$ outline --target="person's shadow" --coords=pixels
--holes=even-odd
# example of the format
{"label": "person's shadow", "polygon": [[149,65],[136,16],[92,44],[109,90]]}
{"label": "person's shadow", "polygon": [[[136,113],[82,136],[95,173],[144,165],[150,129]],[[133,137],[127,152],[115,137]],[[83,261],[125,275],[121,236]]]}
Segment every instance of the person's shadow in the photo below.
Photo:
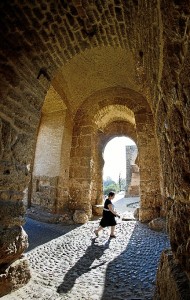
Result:
{"label": "person's shadow", "polygon": [[57,291],[59,294],[66,293],[71,290],[74,285],[77,278],[79,277],[83,274],[88,272],[93,269],[94,269],[104,264],[105,262],[100,263],[95,266],[90,267],[94,261],[99,259],[103,254],[105,250],[109,248],[110,239],[103,245],[99,245],[95,243],[96,238],[93,238],[92,241],[91,245],[86,249],[85,253],[76,263],[69,271],[65,274],[63,283],[62,283],[58,286]]}

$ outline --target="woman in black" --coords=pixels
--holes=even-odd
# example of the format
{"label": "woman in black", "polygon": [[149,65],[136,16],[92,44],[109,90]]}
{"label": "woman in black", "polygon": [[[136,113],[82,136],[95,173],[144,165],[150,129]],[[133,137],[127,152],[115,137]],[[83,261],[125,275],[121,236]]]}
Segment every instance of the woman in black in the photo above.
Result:
{"label": "woman in black", "polygon": [[97,230],[94,231],[94,232],[98,238],[98,233],[104,228],[110,226],[111,226],[111,229],[110,238],[114,238],[116,237],[114,233],[115,229],[116,222],[115,219],[116,216],[120,217],[114,209],[112,202],[115,196],[115,194],[114,192],[110,192],[107,199],[105,201],[103,211],[103,216],[100,222],[100,225]]}

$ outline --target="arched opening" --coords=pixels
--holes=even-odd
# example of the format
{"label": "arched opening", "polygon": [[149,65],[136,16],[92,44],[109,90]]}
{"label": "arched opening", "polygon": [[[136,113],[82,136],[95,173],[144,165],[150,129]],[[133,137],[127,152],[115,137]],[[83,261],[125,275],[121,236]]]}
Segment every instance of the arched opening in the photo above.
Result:
{"label": "arched opening", "polygon": [[34,162],[32,178],[32,187],[30,204],[34,207],[35,206],[41,209],[44,209],[50,212],[55,213],[57,209],[56,205],[57,203],[57,182],[60,175],[61,157],[61,153],[63,138],[64,128],[66,113],[66,108],[61,98],[56,92],[53,87],[50,87],[45,99],[42,109],[41,119],[40,122],[37,139],[36,146]]}
{"label": "arched opening", "polygon": [[[141,177],[141,204],[139,216],[140,221],[147,222],[154,218],[158,217],[162,206],[160,194],[159,163],[158,148],[154,128],[154,120],[147,102],[141,95],[131,90],[118,87],[114,87],[96,92],[83,102],[83,104],[77,112],[74,119],[73,138],[71,151],[70,172],[70,186],[71,202],[75,209],[83,209],[90,218],[92,214],[92,206],[102,204],[102,179],[103,163],[102,153],[105,146],[110,139],[117,136],[126,135],[132,138],[138,146],[139,152],[139,162]],[[147,155],[151,150],[151,156]],[[154,161],[154,166],[151,162]]]}
{"label": "arched opening", "polygon": [[128,197],[136,196],[137,198],[140,194],[140,181],[139,168],[137,160],[138,150],[136,145],[134,141],[127,137],[123,136],[124,137],[116,137],[109,141],[105,147],[103,154],[104,163],[103,172],[103,191],[104,195],[108,194],[111,189],[118,193],[123,191],[123,196]]}
{"label": "arched opening", "polygon": [[[112,127],[122,127],[127,122],[126,113],[128,107],[134,115],[136,129],[135,134],[138,146],[141,177],[141,220],[149,220],[160,214],[163,200],[169,217],[168,225],[173,255],[168,261],[177,259],[183,270],[190,274],[189,253],[189,161],[189,80],[188,22],[189,2],[184,0],[182,5],[178,5],[180,1],[157,2],[151,1],[148,6],[146,1],[116,1],[108,5],[107,1],[58,1],[54,4],[43,0],[39,5],[30,1],[23,3],[1,1],[1,75],[1,121],[0,125],[1,133],[1,214],[0,223],[3,233],[1,237],[1,246],[7,241],[6,247],[1,247],[1,271],[6,274],[2,283],[2,295],[28,281],[29,275],[28,268],[21,259],[21,254],[27,246],[27,242],[21,230],[24,220],[23,193],[28,185],[35,148],[37,128],[39,124],[41,109],[47,91],[57,71],[61,69],[58,88],[60,95],[63,89],[67,95],[67,108],[75,121],[73,135],[71,122],[67,113],[64,139],[69,136],[69,142],[61,145],[71,145],[70,138],[73,144],[64,150],[58,142],[59,153],[66,151],[66,156],[61,156],[59,172],[56,164],[54,176],[59,178],[57,192],[61,197],[56,209],[60,210],[70,190],[72,204],[85,209],[90,216],[91,205],[98,202],[101,182],[96,178],[102,178],[101,158],[102,148],[109,139],[119,132]],[[37,179],[35,191],[40,192],[41,179]],[[167,290],[172,291],[167,280]],[[160,183],[162,179],[162,190],[160,193]],[[15,233],[15,225],[20,230]],[[166,289],[162,289],[164,298]],[[96,115],[98,122],[92,118]],[[35,172],[39,170],[35,164]],[[7,274],[3,268],[7,266]],[[108,115],[104,114],[107,107]],[[166,299],[171,299],[171,293]],[[18,270],[22,268],[22,275]],[[121,115],[121,106],[124,111]]]}
{"label": "arched opening", "polygon": [[64,222],[64,218],[70,219],[68,211],[68,187],[69,167],[70,151],[72,132],[72,119],[69,114],[67,107],[64,100],[51,84],[47,93],[42,107],[41,116],[37,137],[32,172],[31,181],[29,185],[28,202],[28,207],[31,208],[28,212],[30,216],[38,215],[38,219],[40,219],[40,215],[47,213],[57,214],[58,215],[51,218],[58,220],[62,214],[61,220]]}

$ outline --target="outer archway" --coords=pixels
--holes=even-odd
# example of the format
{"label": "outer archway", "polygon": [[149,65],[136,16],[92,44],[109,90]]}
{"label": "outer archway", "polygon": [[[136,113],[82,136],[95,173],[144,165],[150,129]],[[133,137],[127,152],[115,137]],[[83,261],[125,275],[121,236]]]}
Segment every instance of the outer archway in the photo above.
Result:
{"label": "outer archway", "polygon": [[[1,217],[0,224],[3,231],[3,237],[7,242],[6,247],[1,250],[1,271],[5,263],[12,268],[12,274],[8,271],[8,285],[3,287],[3,292],[7,292],[28,280],[26,263],[20,260],[20,255],[27,246],[26,240],[21,233],[21,226],[24,222],[23,193],[30,179],[30,169],[35,147],[36,134],[40,118],[40,114],[45,95],[49,87],[50,82],[59,68],[74,57],[78,53],[84,52],[88,49],[113,47],[112,52],[118,49],[127,49],[120,62],[126,57],[125,65],[132,61],[132,73],[140,86],[136,87],[134,83],[129,83],[130,76],[121,76],[120,68],[117,69],[117,78],[99,87],[101,89],[116,86],[122,86],[136,90],[147,95],[154,115],[157,131],[157,136],[161,151],[161,160],[163,172],[163,186],[162,193],[165,198],[169,197],[169,229],[174,262],[176,256],[184,270],[190,273],[189,258],[189,172],[189,122],[188,118],[189,106],[189,33],[187,29],[189,24],[189,1],[149,1],[148,6],[146,1],[114,1],[108,5],[107,1],[90,2],[82,1],[57,1],[55,6],[46,1],[31,1],[18,3],[18,1],[1,1],[1,57],[2,63],[0,67],[2,76],[1,81],[1,170],[2,187],[1,192]],[[152,114],[148,118],[147,111],[143,110],[134,116],[138,122],[137,130],[142,138],[147,122],[140,122],[141,118],[152,119]],[[15,241],[19,241],[14,253],[9,252]],[[115,64],[110,61],[113,77],[115,76]],[[19,231],[15,234],[14,227],[19,226]],[[95,90],[91,89],[91,95],[97,91],[97,86]],[[80,101],[80,105],[75,107],[76,111],[84,101]],[[131,102],[136,101],[132,96]],[[22,268],[22,275],[18,272]],[[152,143],[156,141],[152,137]],[[89,97],[89,93],[84,96]],[[68,108],[70,103],[68,98]],[[145,140],[145,150],[147,145]],[[170,295],[166,298],[171,299]],[[165,298],[165,289],[163,293]]]}

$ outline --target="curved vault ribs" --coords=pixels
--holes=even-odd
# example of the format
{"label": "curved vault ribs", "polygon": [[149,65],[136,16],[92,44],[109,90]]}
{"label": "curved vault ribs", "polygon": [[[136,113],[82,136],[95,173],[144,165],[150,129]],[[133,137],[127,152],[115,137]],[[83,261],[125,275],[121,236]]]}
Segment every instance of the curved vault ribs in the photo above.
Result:
{"label": "curved vault ribs", "polygon": [[84,103],[89,97],[107,89],[111,89],[113,92],[113,87],[135,90],[139,90],[139,87],[136,81],[135,65],[132,53],[128,50],[120,48],[110,47],[112,46],[107,47],[97,47],[88,49],[76,55],[70,60],[65,63],[64,67],[60,68],[59,70],[55,75],[52,84],[56,91],[64,98],[66,97],[65,102],[67,106],[71,111],[74,116],[80,107],[84,107]]}
{"label": "curved vault ribs", "polygon": [[121,120],[130,122],[131,124],[135,125],[135,120],[134,113],[129,109],[125,106],[119,105],[110,105],[100,110],[94,117],[94,123],[97,125],[98,129],[104,130],[103,129],[110,123],[116,121],[121,121]]}

